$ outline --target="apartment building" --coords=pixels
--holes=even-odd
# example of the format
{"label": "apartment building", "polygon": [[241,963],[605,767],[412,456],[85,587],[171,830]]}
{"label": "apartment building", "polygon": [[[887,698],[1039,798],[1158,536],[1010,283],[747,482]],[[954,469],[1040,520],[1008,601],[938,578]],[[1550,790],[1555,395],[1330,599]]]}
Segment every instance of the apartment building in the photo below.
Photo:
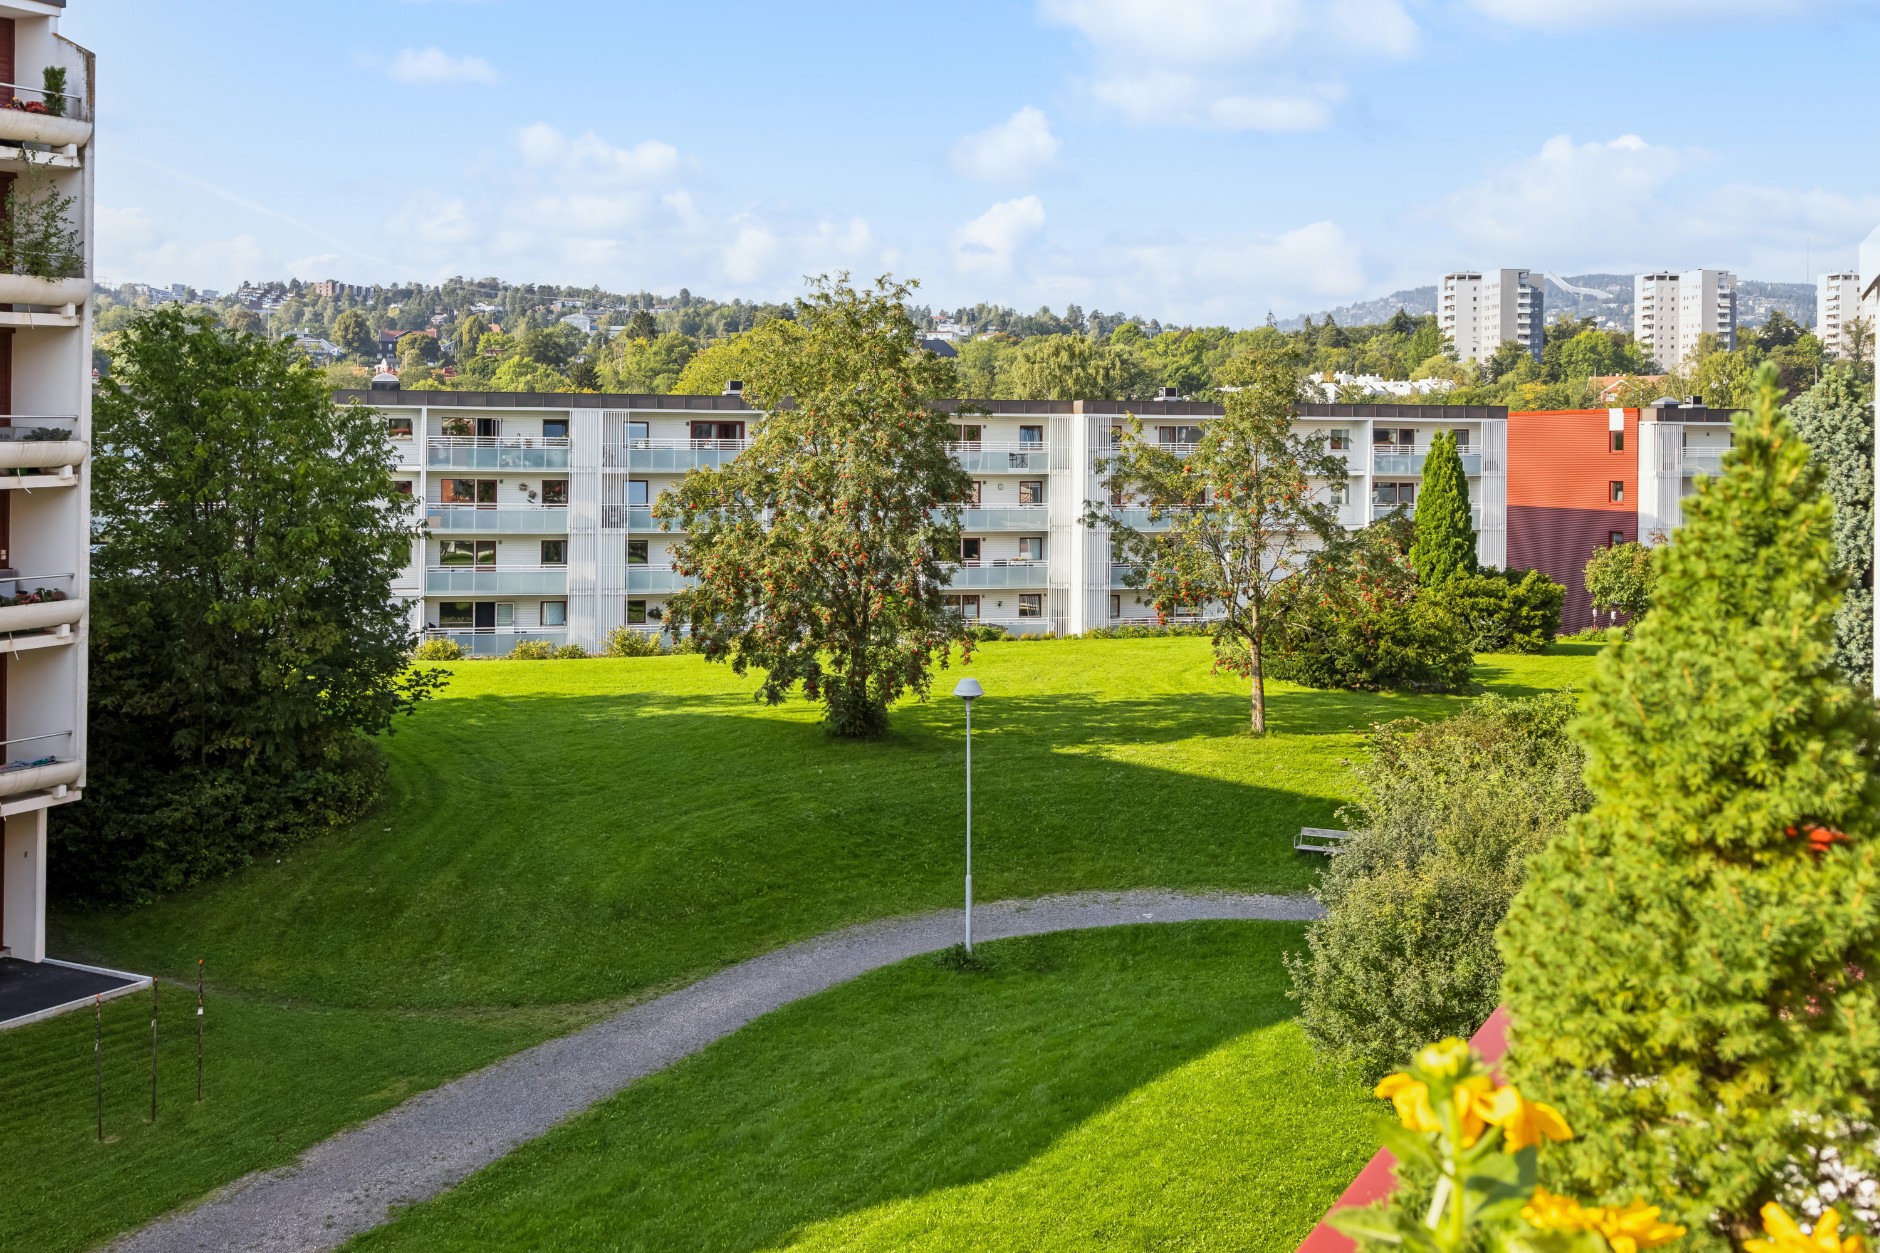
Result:
{"label": "apartment building", "polygon": [[[763,417],[739,397],[371,391],[339,392],[337,399],[378,408],[399,459],[398,477],[427,522],[394,593],[412,602],[413,629],[457,641],[474,654],[500,654],[527,638],[596,648],[614,628],[662,630],[667,600],[688,581],[672,568],[672,536],[653,521],[651,504],[689,469],[723,464],[747,446]],[[1147,526],[1147,509],[1130,500],[1110,500],[1097,466],[1132,411],[1142,417],[1147,437],[1169,446],[1192,445],[1221,410],[1214,405],[1170,400],[1130,405],[1113,402],[993,401],[945,405],[957,416],[954,454],[974,479],[951,596],[962,615],[1018,633],[1071,632],[1155,620],[1154,610],[1124,584],[1128,569],[1115,563],[1108,532],[1083,525],[1086,502],[1109,502],[1112,517]],[[1344,490],[1330,495],[1353,529],[1399,508],[1413,509],[1430,440],[1439,430],[1455,432],[1476,512],[1481,561],[1498,566],[1506,562],[1506,410],[1497,406],[1302,405],[1299,429],[1322,432],[1350,469]]]}
{"label": "apartment building", "polygon": [[1544,346],[1545,310],[1544,281],[1537,281],[1527,269],[1503,269],[1484,272],[1456,272],[1443,276],[1439,296],[1439,327],[1453,345],[1459,361],[1480,362],[1490,359],[1503,342],[1518,342],[1538,361]]}
{"label": "apartment building", "polygon": [[1735,349],[1737,340],[1736,275],[1725,270],[1701,269],[1675,273],[1663,272],[1635,275],[1633,330],[1635,339],[1649,348],[1661,369],[1676,370],[1695,354],[1698,338],[1705,334],[1715,335],[1725,349]]}
{"label": "apartment building", "polygon": [[[90,432],[94,62],[92,54],[57,34],[64,0],[0,0],[0,90],[14,103],[0,109],[0,180],[10,184],[33,166],[57,194],[72,197],[82,255],[81,272],[53,278],[0,272],[0,742],[0,818],[4,823],[4,856],[0,858],[0,939],[10,972],[36,969],[45,959],[46,837],[48,809],[78,800],[85,782],[85,741]],[[65,93],[51,101],[41,89],[48,66],[66,70]]]}
{"label": "apartment building", "polygon": [[[1852,346],[1846,338],[1853,322],[1861,317],[1861,275],[1854,270],[1818,275],[1817,284],[1815,333],[1829,356],[1848,356]],[[1872,346],[1870,341],[1866,350],[1871,354]]]}
{"label": "apartment building", "polygon": [[1511,568],[1540,570],[1567,588],[1561,629],[1571,632],[1596,624],[1584,581],[1585,562],[1600,548],[1627,542],[1661,543],[1683,523],[1681,501],[1694,490],[1697,477],[1718,473],[1731,441],[1731,412],[1665,398],[1649,407],[1510,413],[1507,425],[1507,563]]}

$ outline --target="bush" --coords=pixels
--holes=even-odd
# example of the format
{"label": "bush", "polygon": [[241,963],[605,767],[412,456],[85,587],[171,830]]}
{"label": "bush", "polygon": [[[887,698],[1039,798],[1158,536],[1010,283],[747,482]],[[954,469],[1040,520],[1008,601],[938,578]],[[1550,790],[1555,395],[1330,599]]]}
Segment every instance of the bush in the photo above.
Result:
{"label": "bush", "polygon": [[624,626],[617,626],[611,630],[603,644],[600,656],[613,658],[657,656],[666,651],[658,634],[649,632],[636,631]]}
{"label": "bush", "polygon": [[552,655],[554,659],[560,660],[565,659],[584,659],[590,656],[587,651],[578,645],[570,643],[559,646],[555,648]]}
{"label": "bush", "polygon": [[1308,952],[1287,956],[1302,1025],[1319,1050],[1376,1078],[1428,1039],[1471,1035],[1498,1002],[1501,968],[1494,934],[1521,882],[1527,858],[1591,803],[1580,776],[1584,755],[1566,731],[1578,705],[1571,693],[1552,693],[1527,699],[1486,696],[1451,718],[1431,723],[1408,719],[1375,728],[1370,759],[1355,769],[1364,799],[1340,816],[1356,828],[1356,836],[1336,855],[1315,894],[1327,910],[1307,931]]}
{"label": "bush", "polygon": [[1085,632],[1078,638],[1093,639],[1122,639],[1161,638],[1191,636],[1208,636],[1213,632],[1210,624],[1185,622],[1159,625],[1127,625],[1093,629]]}
{"label": "bush", "polygon": [[448,638],[432,637],[421,641],[412,652],[412,659],[420,661],[455,661],[462,660],[464,656],[463,650],[457,641]]}
{"label": "bush", "polygon": [[1450,606],[1437,597],[1424,597],[1405,603],[1386,601],[1373,607],[1338,605],[1335,601],[1298,615],[1283,637],[1266,654],[1267,677],[1322,689],[1458,692],[1469,689],[1472,662],[1468,632]]}
{"label": "bush", "polygon": [[507,657],[513,660],[544,660],[553,658],[556,654],[556,646],[549,641],[524,639],[517,642]]}
{"label": "bush", "polygon": [[984,642],[1001,641],[1011,638],[1006,630],[1000,626],[976,624],[965,627],[965,632],[968,639],[974,642]]}
{"label": "bush", "polygon": [[1540,572],[1510,570],[1456,575],[1437,588],[1423,594],[1446,602],[1469,634],[1473,651],[1539,653],[1557,636],[1566,588]]}

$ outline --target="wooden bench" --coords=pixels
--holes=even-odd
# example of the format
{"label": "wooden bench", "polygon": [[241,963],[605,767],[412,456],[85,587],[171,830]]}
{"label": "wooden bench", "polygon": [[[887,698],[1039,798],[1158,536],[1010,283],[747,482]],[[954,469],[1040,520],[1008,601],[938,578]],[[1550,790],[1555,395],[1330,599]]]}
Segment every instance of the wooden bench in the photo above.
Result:
{"label": "wooden bench", "polygon": [[1295,851],[1331,854],[1338,852],[1344,841],[1352,838],[1353,833],[1349,831],[1314,827],[1302,827],[1292,843]]}

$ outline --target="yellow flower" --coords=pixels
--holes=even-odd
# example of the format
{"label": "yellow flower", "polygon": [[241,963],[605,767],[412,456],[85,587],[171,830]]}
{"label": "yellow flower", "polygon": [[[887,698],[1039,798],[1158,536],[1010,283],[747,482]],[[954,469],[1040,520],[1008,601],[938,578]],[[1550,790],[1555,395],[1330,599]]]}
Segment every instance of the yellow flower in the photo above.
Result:
{"label": "yellow flower", "polygon": [[1471,1056],[1469,1045],[1459,1038],[1453,1036],[1425,1047],[1416,1055],[1415,1064],[1424,1071],[1435,1077],[1447,1077],[1459,1074]]}
{"label": "yellow flower", "polygon": [[1413,1131],[1424,1132],[1440,1131],[1441,1127],[1430,1102],[1428,1085],[1412,1079],[1409,1075],[1399,1072],[1388,1076],[1380,1082],[1374,1090],[1376,1096],[1391,1100],[1402,1125]]}
{"label": "yellow flower", "polygon": [[1573,1138],[1572,1130],[1556,1108],[1543,1102],[1532,1102],[1525,1100],[1514,1085],[1506,1085],[1477,1100],[1476,1107],[1483,1121],[1502,1128],[1505,1148],[1512,1153],[1545,1140],[1564,1141]]}
{"label": "yellow flower", "polygon": [[1751,1253],[1864,1253],[1864,1240],[1858,1233],[1842,1239],[1839,1234],[1840,1217],[1837,1211],[1828,1209],[1816,1223],[1812,1233],[1803,1233],[1798,1223],[1778,1204],[1770,1202],[1761,1209],[1765,1234],[1772,1238],[1765,1240],[1745,1240],[1744,1247]]}
{"label": "yellow flower", "polygon": [[1677,1240],[1686,1233],[1686,1228],[1680,1225],[1659,1221],[1660,1208],[1636,1199],[1625,1207],[1598,1207],[1588,1212],[1594,1216],[1593,1227],[1605,1238],[1613,1253],[1639,1253]]}
{"label": "yellow flower", "polygon": [[1521,1211],[1522,1217],[1532,1226],[1544,1232],[1574,1232],[1589,1229],[1591,1224],[1586,1209],[1576,1200],[1570,1197],[1551,1193],[1543,1187],[1537,1187],[1529,1202]]}
{"label": "yellow flower", "polygon": [[1492,1088],[1492,1081],[1487,1075],[1477,1075],[1460,1081],[1453,1091],[1452,1098],[1457,1109],[1462,1139],[1461,1148],[1473,1147],[1488,1124],[1480,1108]]}

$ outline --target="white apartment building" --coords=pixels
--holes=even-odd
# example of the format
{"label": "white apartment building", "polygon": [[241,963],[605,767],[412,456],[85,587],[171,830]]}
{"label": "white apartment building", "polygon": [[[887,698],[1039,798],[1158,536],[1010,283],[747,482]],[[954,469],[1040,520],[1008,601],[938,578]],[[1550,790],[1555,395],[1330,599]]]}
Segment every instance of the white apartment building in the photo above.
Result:
{"label": "white apartment building", "polygon": [[1520,343],[1538,361],[1544,346],[1545,312],[1544,281],[1535,281],[1530,270],[1512,268],[1483,272],[1456,272],[1443,276],[1439,294],[1439,325],[1445,337],[1453,344],[1458,360],[1478,363],[1490,359],[1503,342],[1511,340]]}
{"label": "white apartment building", "polygon": [[1843,271],[1818,276],[1817,283],[1815,333],[1828,355],[1847,356],[1851,349],[1845,338],[1854,321],[1861,318],[1861,276],[1857,271]]}
{"label": "white apartment building", "polygon": [[[723,464],[746,448],[763,417],[736,395],[712,396],[405,392],[390,390],[340,392],[336,399],[377,407],[399,457],[399,476],[427,522],[395,594],[411,601],[413,629],[458,641],[469,653],[501,655],[526,638],[598,648],[614,627],[660,631],[668,598],[688,582],[672,568],[672,540],[652,518],[652,503],[691,468]],[[1083,525],[1086,503],[1108,499],[1096,466],[1132,411],[1142,417],[1147,437],[1172,446],[1194,443],[1219,408],[1191,402],[982,401],[956,420],[955,454],[975,481],[973,500],[962,510],[963,536],[953,595],[962,615],[1018,633],[1078,633],[1115,624],[1154,622],[1154,610],[1124,584],[1127,569],[1114,563],[1109,533]],[[1462,447],[1484,564],[1506,563],[1506,410],[1497,406],[1303,405],[1299,427],[1324,433],[1349,466],[1350,480],[1335,501],[1353,529],[1414,502],[1429,441],[1440,429],[1453,431]],[[1111,515],[1146,526],[1146,508],[1114,500]]]}
{"label": "white apartment building", "polygon": [[58,194],[73,197],[82,258],[81,273],[51,278],[0,272],[0,711],[4,757],[0,762],[0,818],[4,823],[4,856],[0,860],[0,939],[10,970],[45,961],[47,809],[78,800],[85,782],[89,532],[90,353],[94,176],[92,126],[95,92],[93,55],[56,32],[64,0],[0,0],[0,90],[29,106],[45,101],[43,70],[59,66],[66,71],[65,93],[50,109],[0,108],[0,176],[11,182],[36,165]]}
{"label": "white apartment building", "polygon": [[1676,370],[1695,353],[1699,335],[1714,334],[1726,350],[1737,347],[1736,276],[1730,271],[1701,269],[1678,273],[1662,272],[1635,275],[1633,330],[1635,339],[1649,347],[1660,369]]}

